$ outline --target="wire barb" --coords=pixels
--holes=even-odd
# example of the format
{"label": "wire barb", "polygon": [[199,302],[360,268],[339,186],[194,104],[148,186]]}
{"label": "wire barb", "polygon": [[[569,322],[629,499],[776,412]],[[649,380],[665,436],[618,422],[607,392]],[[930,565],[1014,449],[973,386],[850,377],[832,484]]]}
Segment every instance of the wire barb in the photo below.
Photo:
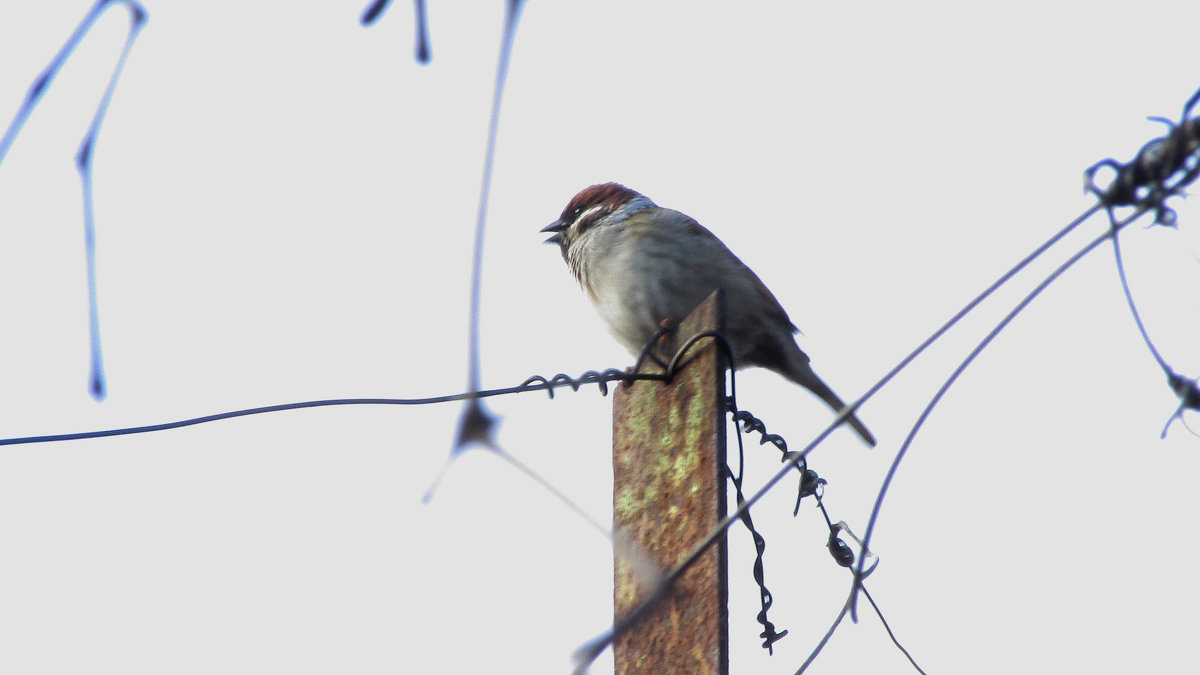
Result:
{"label": "wire barb", "polygon": [[1200,411],[1200,387],[1197,379],[1188,379],[1172,371],[1168,371],[1168,383],[1172,390],[1180,399],[1180,404],[1168,420],[1161,433],[1160,438],[1165,438],[1169,428],[1176,419],[1182,420],[1183,411],[1187,409]]}
{"label": "wire barb", "polygon": [[[1176,225],[1176,213],[1164,203],[1170,197],[1178,195],[1200,175],[1200,160],[1197,156],[1200,145],[1200,117],[1191,118],[1192,110],[1200,99],[1200,89],[1185,103],[1178,123],[1158,117],[1149,118],[1169,126],[1168,133],[1145,143],[1132,160],[1124,164],[1108,158],[1095,163],[1084,172],[1085,193],[1095,194],[1102,205],[1110,211],[1117,206],[1139,206],[1155,212],[1155,223],[1171,227]],[[1095,175],[1101,167],[1111,168],[1116,174],[1106,187],[1102,188],[1095,183]]]}

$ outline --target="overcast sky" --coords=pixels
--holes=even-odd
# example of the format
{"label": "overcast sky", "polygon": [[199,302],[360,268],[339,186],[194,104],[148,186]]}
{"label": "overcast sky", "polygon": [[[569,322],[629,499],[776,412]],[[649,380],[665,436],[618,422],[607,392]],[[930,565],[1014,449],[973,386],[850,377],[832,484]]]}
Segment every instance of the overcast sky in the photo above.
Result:
{"label": "overcast sky", "polygon": [[[483,387],[630,364],[539,232],[582,186],[614,179],[699,219],[759,274],[793,317],[817,372],[846,399],[855,398],[973,295],[1093,202],[1081,189],[1081,171],[1107,155],[1125,161],[1165,126],[1200,84],[1194,41],[1200,10],[1193,2],[840,3],[532,2],[523,11],[502,115],[483,271]],[[159,423],[250,406],[337,397],[426,397],[464,389],[469,258],[504,2],[430,3],[432,63],[413,62],[411,4],[399,2],[370,30],[356,23],[364,3],[147,2],[149,19],[119,84],[95,152],[100,311],[110,395],[98,404],[87,393],[87,319],[80,190],[72,159],[124,39],[128,14],[112,8],[79,48],[0,166],[0,438]],[[481,450],[459,459],[428,506],[419,499],[448,456],[459,405],[305,409],[132,437],[0,448],[0,672],[568,673],[571,653],[611,623],[611,551],[607,541],[524,476]],[[929,673],[1176,671],[1193,660],[1200,584],[1191,569],[1200,441],[1178,422],[1158,440],[1177,403],[1136,331],[1104,245],[1041,296],[961,378],[918,436],[886,501],[873,546],[882,563],[867,583],[904,645]],[[758,646],[751,540],[732,529],[730,625],[733,673],[794,673],[837,614],[851,580],[828,556],[820,513],[808,505],[793,519],[794,482],[768,496],[753,515],[767,541],[766,572],[776,627],[790,631],[770,658]],[[862,532],[886,467],[922,407],[963,355],[1039,279],[1107,226],[1095,218],[861,409],[880,445],[872,451],[840,430],[809,461],[824,478],[830,515]],[[502,445],[604,522],[611,518],[610,400],[589,389],[493,399]],[[1122,237],[1135,295],[1159,349],[1178,372],[1200,376],[1200,211],[1177,199],[1180,229],[1130,227]],[[0,13],[0,119],[15,113],[28,87],[90,7],[89,1],[7,3]],[[798,449],[830,419],[819,400],[768,372],[739,372],[738,400]],[[812,673],[912,672],[873,616],[841,626]],[[749,443],[746,487],[755,489],[778,468],[778,452]]]}

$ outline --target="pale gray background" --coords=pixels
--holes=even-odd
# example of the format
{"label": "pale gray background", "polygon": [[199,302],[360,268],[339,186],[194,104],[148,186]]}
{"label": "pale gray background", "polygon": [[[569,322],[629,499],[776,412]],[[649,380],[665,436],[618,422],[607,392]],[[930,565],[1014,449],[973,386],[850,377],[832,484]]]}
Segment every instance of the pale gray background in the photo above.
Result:
{"label": "pale gray background", "polygon": [[[616,179],[701,220],[761,275],[800,326],[817,370],[845,397],[855,397],[974,293],[1092,202],[1080,190],[1080,171],[1105,155],[1124,160],[1164,128],[1146,115],[1174,116],[1199,84],[1195,3],[835,3],[531,2],[523,12],[503,114],[484,267],[483,385],[510,386],[531,375],[628,365],[539,230],[586,184]],[[422,397],[463,389],[468,259],[503,2],[430,3],[434,63],[413,64],[411,5],[399,1],[374,29],[357,26],[363,3],[153,2],[96,149],[96,192],[102,317],[111,396],[99,405],[86,395],[86,323],[79,187],[71,160],[125,34],[125,12],[110,10],[56,82],[0,169],[0,437],[147,424],[255,405],[344,396]],[[611,621],[611,555],[607,541],[505,464],[479,451],[457,462],[431,506],[418,500],[446,457],[459,405],[302,410],[144,436],[0,449],[0,670],[7,673],[568,672],[571,652]],[[1200,584],[1191,572],[1200,442],[1178,423],[1164,442],[1157,435],[1176,403],[1134,329],[1105,246],[1050,290],[979,360],[931,418],[891,490],[874,544],[883,561],[869,584],[903,642],[930,673],[1179,671],[1194,661]],[[791,518],[792,485],[757,509],[777,627],[791,631],[770,659],[758,646],[750,539],[736,527],[731,536],[731,639],[734,673],[793,673],[834,617],[850,582],[824,551],[825,526],[811,507]],[[872,452],[841,431],[814,455],[832,515],[862,530],[883,471],[918,410],[961,356],[1042,274],[1106,226],[1099,218],[862,409],[881,445]],[[610,516],[610,401],[591,390],[493,399],[503,445],[605,522]],[[1125,236],[1130,272],[1152,333],[1177,370],[1200,375],[1199,212],[1179,200],[1181,232],[1131,227]],[[0,116],[7,119],[90,2],[6,3],[0,15]],[[798,447],[829,418],[817,399],[766,372],[740,376],[740,401]],[[874,617],[840,628],[813,673],[910,672]],[[777,468],[777,452],[751,445],[747,483],[752,489]]]}

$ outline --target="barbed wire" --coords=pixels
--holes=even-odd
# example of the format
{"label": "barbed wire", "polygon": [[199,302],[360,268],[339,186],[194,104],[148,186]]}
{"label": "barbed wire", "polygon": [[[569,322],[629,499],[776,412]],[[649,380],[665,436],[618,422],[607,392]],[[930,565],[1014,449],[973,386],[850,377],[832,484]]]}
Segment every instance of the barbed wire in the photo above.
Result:
{"label": "barbed wire", "polygon": [[[603,395],[607,395],[609,383],[648,380],[667,381],[689,348],[701,339],[719,337],[711,331],[691,337],[667,364],[668,374],[626,372],[612,367],[603,371],[586,371],[575,379],[561,372],[549,378],[533,374],[518,386],[441,396],[407,399],[382,398],[330,399],[281,404],[225,412],[182,420],[142,426],[96,431],[0,439],[0,446],[33,443],[65,441],[160,431],[245,416],[305,408],[344,405],[424,405],[535,391],[546,391],[552,399],[555,390],[567,386],[574,391],[593,383]],[[735,420],[762,434],[762,442],[769,442],[781,449],[785,466],[775,477],[749,498],[739,494],[738,507],[708,537],[697,544],[676,568],[665,575],[661,591],[648,601],[644,610],[632,612],[630,623],[614,625],[613,637],[633,626],[656,600],[662,597],[678,577],[698,559],[736,519],[743,522],[751,507],[785,475],[795,468],[807,478],[800,482],[797,500],[819,491],[820,479],[813,480],[807,472],[806,455],[847,416],[868,399],[883,384],[878,384],[840,413],[836,419],[800,452],[788,451],[781,437],[767,433],[761,422],[735,413]],[[1107,232],[1080,251],[1041,284],[998,326],[960,367],[953,377],[957,377],[970,362],[1033,298],[1071,265],[1110,236]],[[886,490],[916,431],[938,401],[933,400],[902,447],[882,488],[864,539],[863,551],[869,551],[869,540]],[[854,590],[862,590],[862,580],[869,572],[860,566],[855,571]],[[786,633],[773,633],[773,626],[764,625],[764,638],[769,644]],[[900,364],[905,366],[928,345],[924,343]],[[1124,227],[1147,210],[1142,210],[1117,226]],[[1058,240],[1064,235],[1064,230],[1054,236],[1047,244]],[[995,288],[990,286],[970,307]],[[763,598],[770,598],[769,592],[760,584]],[[1032,258],[1027,257],[1013,269],[1026,265]],[[842,548],[832,542],[837,537],[831,537],[831,551]],[[948,324],[960,318],[966,312],[959,312]],[[853,603],[848,601],[846,608],[853,614]],[[605,642],[592,645],[603,649]],[[1035,253],[1042,251],[1049,245],[1043,245]],[[859,556],[860,563],[869,556]],[[1011,270],[1003,278],[1015,273]]]}
{"label": "barbed wire", "polygon": [[[1200,96],[1199,90],[1186,103],[1178,123],[1155,117],[1169,126],[1168,134],[1146,143],[1130,162],[1122,164],[1108,158],[1085,170],[1085,187],[1097,196],[1097,204],[1063,228],[967,304],[860,397],[838,413],[838,418],[800,452],[789,451],[782,437],[768,433],[762,421],[735,405],[733,370],[727,408],[736,423],[739,452],[739,471],[725,467],[737,493],[737,508],[666,575],[655,596],[659,598],[737,520],[749,528],[756,550],[754,577],[760,591],[763,646],[768,649],[788,631],[777,632],[766,616],[773,599],[764,582],[763,563],[764,540],[754,527],[749,509],[794,468],[800,474],[795,515],[804,496],[814,496],[830,530],[827,546],[840,565],[854,568],[852,590],[828,633],[797,672],[804,672],[847,614],[857,621],[855,600],[860,591],[872,604],[892,639],[919,672],[923,672],[896,638],[863,582],[873,569],[865,564],[873,556],[869,544],[885,495],[915,436],[950,386],[1006,326],[1049,285],[1108,238],[1112,239],[1119,276],[1129,307],[1145,343],[1167,375],[1169,385],[1181,404],[1162,431],[1186,409],[1200,410],[1200,392],[1196,381],[1174,372],[1150,339],[1129,289],[1119,244],[1119,231],[1148,212],[1155,212],[1154,224],[1175,226],[1177,217],[1166,201],[1178,195],[1200,175],[1200,119],[1189,117]],[[1092,240],[1046,277],[991,330],[944,382],[911,428],[882,483],[857,556],[839,535],[855,536],[844,523],[833,523],[822,501],[825,481],[808,468],[807,456],[820,441],[987,297],[1101,208],[1108,212],[1110,231]],[[574,391],[592,383],[606,396],[609,383],[645,380],[669,381],[684,352],[703,339],[714,339],[729,351],[725,337],[712,332],[693,335],[664,367],[666,375],[639,372],[644,359],[657,357],[645,351],[632,372],[615,369],[588,371],[575,378],[560,373],[548,378],[536,374],[515,387],[478,391],[478,278],[482,257],[483,224],[503,81],[520,2],[510,2],[497,79],[474,248],[473,280],[469,387],[465,393],[414,399],[382,398],[329,399],[263,406],[150,425],[97,431],[0,439],[0,445],[53,442],[155,432],[245,416],[303,408],[348,405],[424,405],[465,400],[458,440],[477,440],[490,433],[492,424],[477,403],[487,397],[545,390],[552,400],[557,389],[568,386]],[[91,305],[92,347],[91,392],[98,398],[104,395],[104,379],[95,302],[94,223],[91,204],[93,148],[104,114],[129,50],[146,17],[145,9],[135,0],[99,0],[52,62],[31,87],[25,102],[0,142],[0,162],[48,84],[102,10],[119,1],[131,10],[131,28],[117,65],[76,158],[84,190]],[[760,444],[772,443],[781,451],[784,467],[764,487],[747,499],[742,491],[744,459],[742,432],[760,432]],[[423,0],[415,0],[418,38],[414,49],[418,60],[429,60]],[[381,16],[389,0],[376,0],[363,11],[362,23],[367,26]],[[570,504],[565,495],[495,446],[502,456]],[[1095,185],[1095,174],[1102,168],[1112,169],[1116,175],[1105,188]],[[630,630],[654,604],[650,601],[635,610],[623,630]],[[1132,207],[1136,213],[1118,222],[1113,211],[1117,207]],[[613,636],[621,634],[614,624]]]}
{"label": "barbed wire", "polygon": [[[431,59],[431,53],[426,6],[426,0],[414,0],[415,23],[414,58],[417,63],[423,65],[428,64]],[[364,10],[360,17],[360,24],[368,28],[381,18],[392,0],[372,0]]]}
{"label": "barbed wire", "polygon": [[[1169,383],[1183,402],[1172,419],[1185,408],[1200,404],[1200,393],[1194,393],[1195,382],[1188,383],[1167,366],[1145,331],[1126,281],[1117,238],[1120,230],[1150,211],[1155,213],[1154,223],[1170,226],[1176,225],[1176,213],[1165,204],[1168,198],[1178,195],[1200,175],[1200,120],[1188,118],[1200,95],[1199,89],[1185,104],[1179,125],[1174,125],[1166,136],[1147,142],[1130,163],[1120,164],[1108,158],[1091,166],[1084,173],[1085,189],[1097,195],[1097,204],[1084,214],[1089,216],[1101,208],[1106,210],[1110,228],[1084,246],[1043,279],[1009,312],[994,327],[959,364],[934,395],[919,415],[901,445],[880,487],[864,536],[864,547],[868,546],[888,489],[914,438],[942,397],[971,363],[1014,318],[1063,273],[1106,240],[1112,239],[1123,290],[1140,332],[1159,365],[1167,372]],[[856,601],[864,571],[861,559],[855,570],[854,581],[846,603],[852,618],[856,620]],[[1113,168],[1118,173],[1107,188],[1099,188],[1094,181],[1095,172],[1102,166]],[[1112,211],[1115,206],[1134,206],[1134,212],[1119,222]],[[1081,221],[1078,217],[1068,228],[1072,228]]]}
{"label": "barbed wire", "polygon": [[[736,430],[739,420],[736,399],[736,357],[727,336],[716,330],[702,331],[688,337],[667,363],[657,356],[655,347],[663,336],[675,331],[678,325],[673,321],[664,321],[661,326],[644,345],[633,367],[633,372],[639,372],[648,360],[663,369],[666,381],[670,381],[681,366],[688,352],[706,338],[715,341],[728,365],[729,379],[729,393],[724,402],[729,413],[734,414]],[[772,655],[774,643],[786,636],[788,631],[778,631],[768,617],[769,610],[773,603],[773,595],[765,585],[764,555],[767,541],[756,528],[748,509],[742,513],[741,521],[750,535],[755,548],[755,561],[752,567],[752,576],[759,590],[760,610],[756,617],[763,630],[759,637],[763,639],[763,647]],[[745,455],[741,429],[736,435],[738,451],[738,468],[736,472],[726,464],[726,475],[734,488],[736,504],[741,507],[745,500],[742,488],[744,473]],[[614,632],[613,639],[619,636],[620,632]]]}
{"label": "barbed wire", "polygon": [[[497,63],[484,155],[472,250],[468,305],[467,349],[467,388],[470,393],[481,388],[480,360],[480,318],[482,287],[482,267],[488,208],[503,95],[518,22],[524,0],[508,0],[505,5],[506,9],[499,55]],[[499,420],[483,406],[478,396],[466,400],[461,411],[451,450],[452,459],[471,445],[478,444],[500,451],[494,436]]]}
{"label": "barbed wire", "polygon": [[[844,521],[833,522],[824,503],[823,494],[827,481],[807,466],[806,458],[799,457],[795,468],[801,475],[798,485],[796,506],[793,515],[798,514],[800,504],[803,497],[813,497],[829,530],[826,546],[837,565],[846,568],[853,566],[856,559],[874,559],[872,566],[863,573],[864,578],[872,573],[879,563],[879,558],[869,550],[864,541],[858,539]],[[790,461],[793,453],[788,452],[786,440],[780,435],[767,432],[765,423],[748,411],[738,409],[734,400],[728,399],[727,407],[736,424],[741,421],[742,431],[760,433],[760,445],[771,444],[781,451],[782,461]],[[882,624],[895,645],[904,655],[918,672],[925,673],[895,635],[882,610],[872,597],[870,602]],[[814,661],[840,622],[840,616],[844,614],[844,610],[831,628],[812,651],[798,672],[802,672]],[[764,594],[769,596],[761,580],[761,549],[755,565],[755,578]],[[844,532],[861,546],[858,556],[839,536]],[[770,604],[769,599],[764,601],[760,621],[772,629],[768,622],[764,622],[766,611]],[[783,631],[776,636],[775,641],[786,635],[788,631]],[[737,435],[739,450],[742,445],[741,432]],[[769,640],[769,630],[759,636]],[[742,500],[739,486],[739,505]]]}
{"label": "barbed wire", "polygon": [[[1095,194],[1102,205],[1106,208],[1112,232],[1112,243],[1117,270],[1123,293],[1141,337],[1167,378],[1168,386],[1180,399],[1180,404],[1165,424],[1161,434],[1164,439],[1172,421],[1181,418],[1185,409],[1200,410],[1200,389],[1197,378],[1188,378],[1176,372],[1163,357],[1146,330],[1130,289],[1122,256],[1114,207],[1133,206],[1156,212],[1153,224],[1176,228],[1176,212],[1165,204],[1168,198],[1184,195],[1184,189],[1200,177],[1200,117],[1192,117],[1192,110],[1200,100],[1200,88],[1185,102],[1178,122],[1157,116],[1149,119],[1167,124],[1169,133],[1145,143],[1132,160],[1123,164],[1109,158],[1099,161],[1084,172],[1085,191]],[[1111,169],[1116,173],[1106,188],[1095,185],[1094,175],[1103,166]]]}
{"label": "barbed wire", "polygon": [[[891,484],[915,437],[945,394],[967,368],[1016,317],[1053,282],[1080,260],[1110,237],[1116,230],[1112,230],[1097,237],[1079,250],[1048,275],[1037,285],[1008,313],[1004,316],[960,363],[946,379],[918,416],[899,448],[877,494],[864,536],[864,547],[868,546],[880,513],[883,501]],[[867,573],[860,560],[855,569],[854,581],[846,603],[853,621],[857,621],[856,610],[857,593],[861,588],[861,581]],[[1116,229],[1126,226],[1146,211],[1140,209],[1136,214],[1118,225]]]}
{"label": "barbed wire", "polygon": [[[574,392],[594,383],[602,396],[607,396],[610,383],[631,383],[639,381],[669,382],[684,363],[686,354],[702,340],[713,339],[729,351],[728,338],[715,331],[705,331],[689,337],[668,362],[659,361],[650,348],[667,329],[662,329],[648,345],[638,363],[653,360],[666,368],[664,373],[640,372],[610,368],[601,371],[589,370],[573,378],[561,372],[552,376],[532,375],[516,386],[447,395],[418,398],[352,398],[315,400],[255,407],[148,425],[102,430],[0,439],[0,446],[72,441],[163,431],[248,416],[308,408],[354,405],[427,405],[539,391],[545,391],[552,400],[556,389],[569,388]],[[846,567],[854,561],[854,555],[838,537],[839,527],[833,524],[821,499],[821,491],[826,482],[804,464],[804,455],[787,451],[787,443],[780,435],[767,433],[765,423],[751,413],[737,408],[735,373],[730,369],[730,395],[724,402],[735,423],[740,465],[744,465],[743,431],[761,434],[760,444],[770,443],[780,450],[784,461],[795,461],[802,476],[799,486],[797,508],[802,497],[814,496],[830,530],[827,545],[838,564]],[[742,471],[725,468],[737,495],[738,512],[735,517],[749,529],[756,550],[753,577],[760,590],[761,610],[756,618],[763,627],[764,648],[770,648],[788,632],[777,631],[766,615],[772,604],[772,595],[765,585],[763,558],[765,540],[753,525],[748,501],[742,491]],[[566,495],[523,463],[497,446],[490,449],[540,485],[610,539],[612,534],[592,519]],[[632,628],[672,589],[675,582],[693,563],[686,563],[663,577],[650,602],[632,613],[628,622],[615,625],[610,640]],[[618,547],[627,554],[635,548],[626,541]],[[694,561],[705,551],[706,547],[689,556]],[[721,532],[736,521],[730,516]],[[426,502],[432,491],[432,487],[425,497]]]}
{"label": "barbed wire", "polygon": [[[759,636],[763,641],[763,647],[773,654],[773,644],[788,634],[788,630],[778,631],[768,617],[768,612],[773,603],[773,596],[766,586],[765,577],[764,555],[766,547],[766,540],[756,529],[748,509],[741,520],[748,530],[755,548],[755,559],[752,569],[752,576],[759,589],[760,603],[760,611],[756,617],[763,629]],[[765,436],[765,428],[759,420],[747,411],[738,410],[735,398],[729,395],[725,402],[726,410],[732,417],[737,430],[738,468],[736,472],[727,467],[729,479],[735,490],[736,505],[740,507],[745,501],[742,485],[744,476],[745,456],[742,432],[757,431],[761,429],[764,433],[764,438],[760,444],[767,442]],[[739,427],[739,422],[745,424],[744,428]],[[758,427],[752,429],[754,423],[758,423]],[[806,469],[801,471],[803,476],[807,473]]]}
{"label": "barbed wire", "polygon": [[[1102,206],[1108,210],[1112,222],[1112,208],[1120,206],[1132,206],[1155,211],[1155,223],[1170,226],[1175,225],[1176,213],[1164,203],[1168,198],[1178,195],[1200,175],[1200,118],[1190,118],[1191,111],[1200,99],[1199,89],[1187,101],[1183,107],[1180,119],[1177,123],[1161,117],[1148,118],[1166,124],[1169,128],[1168,133],[1145,143],[1132,160],[1123,164],[1109,158],[1101,160],[1084,171],[1085,192],[1095,195]],[[1095,175],[1102,166],[1114,170],[1115,176],[1106,187],[1102,188],[1095,183]]]}
{"label": "barbed wire", "polygon": [[94,210],[93,167],[94,152],[98,135],[132,46],[146,23],[148,15],[143,5],[137,0],[97,0],[49,63],[31,84],[23,101],[0,140],[0,164],[2,164],[11,146],[38,104],[68,59],[107,8],[115,4],[123,4],[129,9],[130,24],[124,45],[75,157],[76,168],[80,176],[82,190],[89,339],[89,392],[95,400],[105,399],[107,387],[101,346],[96,273],[96,234]]}
{"label": "barbed wire", "polygon": [[[1090,167],[1084,172],[1085,190],[1096,195],[1099,201],[1106,209],[1112,231],[1112,244],[1117,272],[1125,299],[1141,337],[1154,359],[1167,377],[1168,386],[1180,399],[1180,404],[1165,424],[1161,434],[1164,439],[1172,421],[1181,418],[1185,409],[1200,410],[1200,389],[1195,378],[1188,378],[1176,372],[1169,364],[1151,339],[1139,312],[1129,285],[1121,248],[1114,207],[1135,206],[1144,212],[1152,209],[1155,213],[1153,224],[1175,229],[1177,218],[1175,211],[1165,204],[1168,198],[1184,195],[1184,189],[1195,181],[1200,173],[1200,118],[1191,117],[1192,110],[1200,100],[1199,89],[1184,104],[1178,123],[1158,116],[1149,119],[1167,124],[1168,134],[1148,141],[1128,163],[1122,164],[1108,157]],[[1095,184],[1094,175],[1102,166],[1116,171],[1107,187],[1101,188]]]}
{"label": "barbed wire", "polygon": [[[844,603],[829,628],[799,668],[795,671],[795,675],[803,675],[814,662],[832,637],[834,633],[849,612],[849,605]],[[907,649],[902,645],[882,613],[881,609],[864,585],[860,587],[860,591],[868,600],[896,648],[902,653],[917,672],[925,675],[925,671],[920,667]]]}
{"label": "barbed wire", "polygon": [[1180,400],[1180,404],[1169,417],[1162,430],[1160,437],[1165,438],[1171,424],[1177,419],[1182,420],[1183,411],[1189,409],[1200,411],[1200,389],[1196,378],[1188,378],[1176,372],[1163,357],[1151,338],[1144,324],[1132,294],[1128,281],[1119,239],[1119,235],[1115,227],[1112,233],[1112,242],[1117,272],[1124,296],[1140,335],[1154,359],[1166,376],[1169,388]]}
{"label": "barbed wire", "polygon": [[[739,464],[745,461],[741,424],[747,424],[747,430],[761,433],[761,445],[769,442],[781,449],[785,466],[763,487],[750,498],[745,497],[741,488],[741,470],[729,473],[735,487],[737,507],[691,548],[675,566],[663,575],[660,582],[628,613],[616,619],[612,628],[576,650],[574,675],[582,675],[600,654],[620,636],[648,617],[653,609],[668,595],[677,580],[713,546],[735,522],[742,521],[750,530],[757,551],[753,574],[760,591],[761,610],[757,617],[764,629],[760,636],[764,640],[763,647],[771,651],[774,643],[786,635],[787,631],[777,632],[766,615],[774,599],[765,586],[762,559],[765,541],[753,526],[749,513],[751,508],[793,468],[802,474],[798,500],[810,494],[816,498],[830,530],[826,545],[837,564],[846,568],[854,564],[856,556],[838,535],[844,531],[856,539],[844,522],[833,524],[821,500],[823,480],[807,469],[806,455],[854,412],[854,406],[848,406],[836,414],[836,419],[801,452],[788,452],[786,442],[781,436],[766,433],[765,424],[753,415],[739,410],[736,403],[736,363],[732,348],[726,336],[718,331],[709,330],[696,333],[684,341],[667,364],[667,375],[672,375],[689,350],[703,340],[714,340],[729,362],[730,393],[726,400],[726,411],[734,417],[739,453]],[[638,360],[639,365],[657,342],[664,326],[647,344]],[[862,559],[873,557],[865,543],[860,541]],[[915,661],[893,636],[893,641],[916,667]],[[874,570],[874,565],[859,577],[859,582]],[[887,626],[883,613],[879,611],[880,620]]]}
{"label": "barbed wire", "polygon": [[[796,466],[800,476],[798,484],[796,505],[792,516],[798,515],[801,500],[805,497],[814,497],[830,532],[826,545],[835,562],[842,567],[849,567],[855,561],[855,554],[838,535],[846,526],[840,522],[835,525],[829,515],[823,500],[823,489],[828,482],[807,466],[806,458],[800,457]],[[748,510],[744,519],[754,538],[757,554],[754,569],[754,577],[760,588],[762,599],[762,609],[758,619],[763,626],[764,647],[769,648],[771,644],[788,634],[786,630],[776,634],[773,625],[765,619],[772,599],[763,582],[762,555],[765,544],[749,522]],[[760,445],[771,444],[781,451],[781,461],[787,461],[791,456],[785,439],[780,435],[767,433],[765,423],[747,410],[739,410],[735,401],[731,396],[727,401],[727,409],[737,424],[742,423],[741,432],[755,432],[760,434]],[[735,482],[739,507],[744,500],[740,480]],[[742,433],[736,434],[740,454],[742,454]],[[872,555],[865,547],[861,550],[864,555]]]}
{"label": "barbed wire", "polygon": [[[800,465],[811,451],[843,421],[946,333],[951,328],[997,290],[1101,209],[1104,205],[1099,202],[1082,213],[1004,273],[937,329],[857,399],[837,414],[836,418],[801,451],[785,455],[785,466],[773,476],[751,498],[739,498],[738,508],[718,525],[687,554],[675,568],[665,575],[665,584],[678,577],[700,558],[732,523],[735,518],[739,519],[789,472]],[[1107,238],[1107,233],[1083,248],[1048,278],[995,328],[971,356],[963,362],[945,385],[941,394],[1008,323],[1051,282]],[[653,595],[631,613],[627,621],[615,624],[614,629],[577,651],[577,658],[588,664],[619,634],[641,618],[642,614],[662,597],[662,592]],[[843,613],[849,611],[853,620],[857,621],[854,599],[863,588],[862,582],[868,572],[863,566],[864,554],[854,570],[851,594],[842,609]],[[863,551],[869,551],[869,538],[884,496],[904,455],[899,453],[879,494],[869,527],[863,540]],[[941,398],[939,394],[922,415],[922,421]],[[584,669],[576,668],[575,673],[581,673]],[[1138,215],[1146,211],[1140,208]]]}
{"label": "barbed wire", "polygon": [[248,416],[307,408],[354,405],[392,405],[409,406],[434,404],[545,390],[553,398],[554,390],[566,387],[576,391],[587,385],[596,384],[601,394],[607,396],[608,384],[614,382],[648,380],[664,381],[664,376],[652,373],[633,373],[613,368],[601,371],[586,371],[576,378],[560,373],[548,378],[535,374],[520,384],[510,387],[421,398],[351,398],[314,400],[270,405],[216,413],[192,418],[140,426],[91,431],[7,438],[0,439],[0,446],[69,441],[157,432]]}
{"label": "barbed wire", "polygon": [[[1076,228],[1103,208],[1112,208],[1101,199],[1011,268],[961,309],[863,394],[851,403],[802,451],[785,458],[785,467],[778,472],[752,497],[739,500],[738,509],[714,528],[713,532],[696,546],[666,578],[674,579],[701,556],[729,525],[732,518],[741,516],[793,468],[798,468],[807,455],[838,425],[946,332],[996,290]],[[869,542],[882,505],[882,501],[916,433],[948,389],[971,363],[1012,320],[1047,287],[1072,266],[1119,230],[1148,211],[1155,210],[1158,223],[1168,211],[1164,201],[1197,177],[1198,170],[1188,169],[1183,176],[1168,189],[1149,187],[1141,201],[1130,205],[1136,206],[1136,212],[1121,223],[1112,223],[1112,228],[1080,249],[1041,282],[996,325],[954,371],[924,409],[899,450],[879,491],[863,541],[863,551],[869,551]],[[863,565],[867,556],[861,556],[854,571],[852,586],[843,610],[849,612],[853,621],[857,621],[856,600],[867,572]],[[604,647],[601,641],[590,645],[586,653],[597,654],[596,647]],[[1172,161],[1184,166],[1186,162],[1184,158]],[[1166,174],[1165,180],[1175,175],[1178,169]],[[1181,395],[1187,403],[1192,397],[1186,393]]]}
{"label": "barbed wire", "polygon": [[[573,672],[582,673],[590,662],[611,643],[615,636],[634,625],[666,593],[663,589],[686,571],[737,521],[794,469],[838,426],[945,333],[1005,283],[1099,210],[1099,204],[1087,210],[1007,271],[936,330],[858,398],[836,413],[835,419],[811,439],[803,450],[785,455],[784,466],[771,477],[750,497],[739,499],[738,507],[712,529],[707,536],[695,544],[674,568],[664,575],[664,583],[659,592],[653,594],[631,612],[625,620],[616,622],[613,629],[577,650],[576,657],[580,665]],[[855,571],[853,586],[856,590],[861,588],[865,570],[858,567]],[[841,611],[847,611],[850,606],[848,602]],[[864,552],[869,549],[864,538]]]}

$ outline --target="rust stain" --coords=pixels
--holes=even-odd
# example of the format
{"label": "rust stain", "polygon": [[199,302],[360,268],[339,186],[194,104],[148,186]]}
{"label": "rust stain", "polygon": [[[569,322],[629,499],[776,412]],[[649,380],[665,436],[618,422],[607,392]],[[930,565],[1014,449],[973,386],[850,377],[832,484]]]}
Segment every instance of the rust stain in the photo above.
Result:
{"label": "rust stain", "polygon": [[[669,570],[725,516],[724,363],[713,341],[705,341],[694,347],[691,358],[670,384],[644,381],[617,388],[614,398],[614,526],[663,571]],[[641,673],[710,673],[720,675],[728,673],[726,559],[725,543],[723,539],[679,579],[675,589],[635,627],[617,639],[614,645],[618,675]],[[632,609],[654,589],[646,589],[620,554],[615,559],[614,608],[618,618]],[[720,299],[714,294],[680,325],[674,340],[681,341],[698,332],[720,328]]]}

